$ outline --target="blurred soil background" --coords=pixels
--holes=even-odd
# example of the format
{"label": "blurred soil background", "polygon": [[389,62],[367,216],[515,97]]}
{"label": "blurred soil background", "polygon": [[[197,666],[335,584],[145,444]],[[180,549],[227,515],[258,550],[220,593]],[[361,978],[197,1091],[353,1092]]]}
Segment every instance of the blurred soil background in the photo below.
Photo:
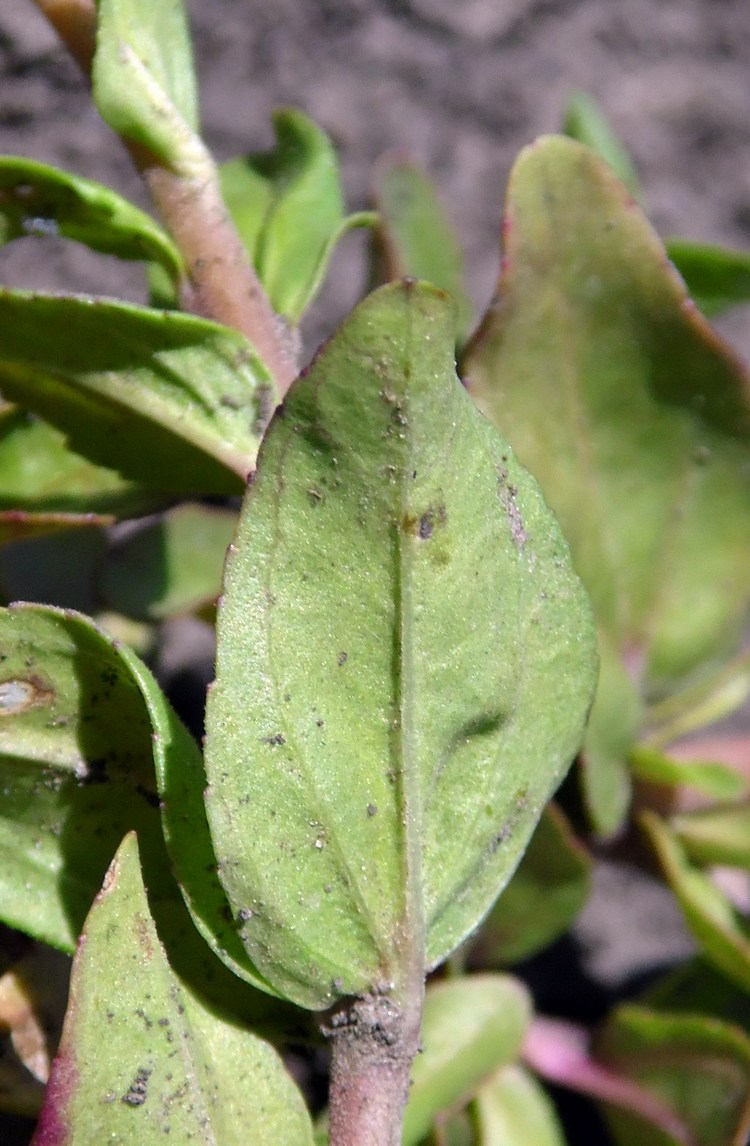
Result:
{"label": "blurred soil background", "polygon": [[[413,0],[188,0],[195,40],[205,138],[219,159],[272,146],[271,111],[280,106],[298,106],[329,132],[339,150],[348,208],[367,207],[374,163],[385,150],[406,151],[421,162],[437,183],[466,251],[468,287],[479,315],[491,296],[498,269],[499,224],[507,175],[518,150],[539,134],[559,130],[567,97],[576,89],[592,95],[632,154],[641,178],[647,212],[658,232],[750,249],[750,4],[745,0]],[[30,0],[0,0],[0,145],[2,152],[32,157],[104,182],[148,206],[125,153],[97,116],[79,74]],[[574,936],[527,968],[542,1007],[588,1020],[642,976],[691,950],[671,897],[659,885],[609,862],[599,866],[592,898]],[[53,238],[27,238],[0,252],[0,283],[11,286],[104,293],[139,301],[145,298],[141,271]],[[365,239],[357,233],[347,238],[335,258],[330,280],[305,325],[305,346],[309,353],[356,301],[366,284]],[[196,699],[210,674],[210,646],[202,629],[188,627],[188,636],[169,634],[161,671],[192,678]],[[750,359],[750,310],[736,310],[718,324],[746,359]]]}

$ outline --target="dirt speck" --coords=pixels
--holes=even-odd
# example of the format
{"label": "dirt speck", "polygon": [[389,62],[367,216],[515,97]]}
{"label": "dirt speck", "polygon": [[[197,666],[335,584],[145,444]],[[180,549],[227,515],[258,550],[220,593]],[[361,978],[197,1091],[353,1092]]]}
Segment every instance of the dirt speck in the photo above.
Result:
{"label": "dirt speck", "polygon": [[128,1089],[120,1100],[127,1105],[135,1107],[141,1106],[146,1102],[148,1094],[148,1081],[152,1072],[148,1069],[144,1068],[139,1068],[133,1081]]}

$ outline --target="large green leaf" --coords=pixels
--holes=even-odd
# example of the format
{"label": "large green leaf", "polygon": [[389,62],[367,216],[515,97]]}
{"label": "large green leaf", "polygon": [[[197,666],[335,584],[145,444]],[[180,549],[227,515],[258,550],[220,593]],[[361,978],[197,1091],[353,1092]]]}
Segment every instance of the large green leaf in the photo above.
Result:
{"label": "large green leaf", "polygon": [[296,325],[320,288],[335,244],[347,229],[370,222],[369,215],[354,215],[345,220],[337,157],[329,137],[300,111],[282,108],[273,115],[277,144],[271,151],[233,159],[223,165],[220,172],[223,192],[233,218],[275,310]]}
{"label": "large green leaf", "polygon": [[435,984],[426,991],[422,1029],[422,1050],[414,1062],[409,1099],[405,1113],[402,1140],[403,1146],[416,1146],[427,1134],[436,1117],[442,1112],[468,1102],[479,1086],[493,1070],[514,1062],[518,1058],[531,1012],[531,1002],[526,990],[519,981],[509,976],[476,975]]}
{"label": "large green leaf", "polygon": [[141,876],[135,835],[126,837],[108,873],[103,888],[89,914],[73,970],[69,1010],[36,1135],[35,1146],[67,1146],[74,1143],[118,1142],[152,1146],[165,1141],[202,1143],[206,1146],[280,1146],[312,1146],[312,1129],[304,1102],[275,1051],[250,1031],[216,1013],[176,978],[168,963],[152,919]]}
{"label": "large green leaf", "polygon": [[198,317],[81,297],[56,297],[24,292],[0,291],[0,390],[9,399],[19,402],[62,430],[76,451],[95,463],[111,467],[157,490],[184,493],[235,493],[243,489],[243,481],[253,466],[259,438],[273,405],[271,378],[247,341],[238,333]]}
{"label": "large green leaf", "polygon": [[518,863],[540,813],[579,744],[595,673],[594,641],[587,601],[569,565],[566,545],[534,482],[467,398],[453,371],[454,310],[442,291],[410,282],[384,287],[363,302],[293,388],[269,430],[230,553],[218,624],[217,680],[209,696],[206,740],[207,806],[219,869],[243,942],[272,985],[312,1009],[382,982],[398,982],[425,946],[431,967],[446,957],[484,915]]}
{"label": "large green leaf", "polygon": [[458,313],[457,325],[459,340],[465,338],[471,321],[472,308],[464,283],[463,254],[453,227],[428,176],[412,161],[399,157],[389,157],[379,164],[374,198],[378,213],[378,224],[375,232],[376,276],[383,281],[409,276],[427,280],[452,295],[457,305]]}
{"label": "large green leaf", "polygon": [[17,157],[0,157],[0,244],[29,235],[57,235],[83,243],[94,250],[126,259],[158,262],[174,280],[179,276],[182,264],[181,256],[169,237],[150,216],[104,185],[29,159]]}
{"label": "large green leaf", "polygon": [[196,149],[201,157],[202,147],[196,133],[198,117],[196,88],[189,31],[182,0],[98,0],[97,41],[92,73],[93,94],[97,109],[107,124],[120,135],[144,145],[173,167],[182,167],[192,160]]}
{"label": "large green leaf", "polygon": [[733,1025],[698,1015],[657,1013],[641,1006],[629,1005],[619,1008],[608,1021],[597,1042],[597,1057],[610,1069],[636,1082],[672,1110],[684,1127],[684,1133],[670,1134],[644,1123],[643,1118],[624,1108],[608,1107],[608,1117],[620,1146],[685,1146],[744,1146],[750,1127],[750,1038]]}
{"label": "large green leaf", "polygon": [[[512,173],[506,205],[503,270],[498,292],[465,358],[465,381],[478,404],[508,438],[524,464],[535,473],[571,544],[575,564],[591,595],[604,643],[614,650],[647,702],[677,689],[712,664],[720,663],[737,644],[750,595],[747,567],[750,550],[750,401],[747,375],[689,303],[657,237],[607,165],[575,141],[554,137],[541,140],[523,152]],[[623,755],[620,732],[615,724],[612,756]]]}

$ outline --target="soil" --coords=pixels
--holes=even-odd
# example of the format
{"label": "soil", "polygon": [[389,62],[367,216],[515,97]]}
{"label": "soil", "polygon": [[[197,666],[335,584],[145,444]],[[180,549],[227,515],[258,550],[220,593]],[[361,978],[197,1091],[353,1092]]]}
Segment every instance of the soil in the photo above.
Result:
{"label": "soil", "polygon": [[[300,106],[330,133],[339,149],[348,204],[353,209],[367,206],[373,163],[387,149],[407,150],[420,160],[437,182],[464,244],[471,295],[479,313],[490,297],[498,267],[498,233],[504,186],[515,154],[538,134],[559,130],[567,95],[577,88],[594,97],[632,154],[640,174],[648,213],[659,232],[750,249],[750,8],[744,0],[516,0],[189,0],[201,81],[204,134],[219,158],[272,145],[270,114],[278,105]],[[0,10],[0,150],[50,162],[112,185],[147,206],[127,157],[94,112],[81,77],[30,0],[3,0]],[[648,881],[635,882],[617,867],[603,866],[575,939],[528,971],[546,1008],[587,1017],[593,996],[605,1003],[637,976],[684,954],[690,945],[669,896]],[[139,270],[54,239],[29,238],[0,253],[0,282],[10,285],[97,292],[140,300],[144,289]],[[363,240],[354,234],[336,257],[332,275],[305,329],[309,350],[355,302],[365,281]],[[736,312],[720,324],[728,337],[750,359],[747,310]],[[184,666],[177,639],[170,646],[170,671],[178,677]],[[552,982],[579,984],[570,1000],[549,987]],[[205,678],[210,655],[204,649],[196,672]]]}

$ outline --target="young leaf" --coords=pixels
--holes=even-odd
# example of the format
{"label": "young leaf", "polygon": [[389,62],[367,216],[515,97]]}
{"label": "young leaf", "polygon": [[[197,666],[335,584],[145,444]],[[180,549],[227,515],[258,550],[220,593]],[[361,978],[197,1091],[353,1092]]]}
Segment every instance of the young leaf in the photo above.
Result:
{"label": "young leaf", "polygon": [[576,566],[590,593],[603,638],[618,654],[646,701],[677,690],[698,670],[724,660],[738,640],[750,595],[746,574],[750,543],[750,394],[747,374],[689,303],[659,241],[624,188],[601,160],[573,140],[551,137],[524,150],[510,178],[505,218],[503,273],[496,297],[466,355],[464,376],[477,404],[493,419],[540,482],[570,541]]}
{"label": "young leaf", "polygon": [[657,1013],[644,1007],[630,1005],[620,1007],[609,1020],[596,1044],[597,1057],[609,1068],[638,1083],[673,1110],[685,1128],[684,1136],[656,1132],[632,1111],[608,1107],[607,1115],[619,1145],[628,1146],[673,1143],[678,1146],[688,1143],[698,1146],[743,1146],[750,1130],[750,1038],[735,1026],[699,1015]]}
{"label": "young leaf", "polygon": [[684,280],[689,293],[699,307],[709,317],[723,312],[734,306],[750,302],[750,254],[713,245],[694,242],[683,239],[668,239],[665,245],[670,259]]}
{"label": "young leaf", "polygon": [[691,865],[680,842],[667,825],[652,813],[643,813],[641,821],[684,915],[687,924],[707,959],[734,982],[750,992],[750,937],[746,923],[721,891],[704,872]]}
{"label": "young leaf", "polygon": [[687,760],[675,759],[647,746],[639,745],[629,756],[635,776],[639,779],[653,784],[677,787],[690,787],[715,800],[729,800],[737,798],[747,791],[747,780],[736,770],[718,761]]}
{"label": "young leaf", "polygon": [[173,281],[179,277],[182,266],[181,256],[169,237],[150,216],[104,185],[29,159],[16,157],[0,157],[0,244],[29,235],[58,235],[84,244],[96,251],[126,259],[159,263]]}
{"label": "young leaf", "polygon": [[[707,667],[683,688],[650,705],[646,714],[645,731],[648,743],[657,748],[665,749],[695,732],[720,721],[736,712],[750,697],[750,651],[742,650],[733,657],[716,668]],[[703,740],[710,739],[710,733],[706,732]]]}
{"label": "young leaf", "polygon": [[517,1065],[509,1065],[502,1069],[480,1088],[473,1102],[474,1119],[477,1130],[476,1146],[565,1146],[565,1140],[552,1103],[541,1086],[529,1072]]}
{"label": "young leaf", "polygon": [[0,389],[6,397],[27,407],[68,435],[72,448],[96,464],[109,466],[155,490],[187,494],[224,494],[240,492],[254,462],[259,438],[273,406],[271,377],[246,340],[234,331],[196,317],[81,297],[56,297],[24,292],[0,291]]}
{"label": "young leaf", "polygon": [[250,1142],[263,1146],[312,1146],[312,1128],[301,1096],[274,1050],[247,1029],[222,1017],[176,978],[169,965],[152,919],[142,880],[135,836],[130,834],[123,842],[87,919],[73,970],[70,1001],[62,1038],[33,1146],[65,1146],[69,1143],[116,1141],[153,1146],[166,1140],[237,1146]]}
{"label": "young leaf", "polygon": [[565,135],[585,145],[604,160],[636,199],[641,197],[637,173],[629,153],[615,133],[599,107],[589,96],[579,91],[570,96],[565,110],[563,129]]}
{"label": "young leaf", "polygon": [[351,225],[361,225],[359,215],[346,220],[335,151],[327,135],[302,113],[293,109],[283,109],[273,114],[277,143],[272,151],[234,159],[223,165],[220,171],[223,192],[232,216],[275,310],[296,325],[320,288],[335,243]]}
{"label": "young leaf", "polygon": [[566,546],[533,481],[468,400],[453,370],[454,311],[445,294],[407,281],[380,289],[361,304],[293,388],[265,438],[260,469],[245,502],[219,608],[217,679],[209,697],[206,740],[207,808],[221,878],[247,950],[277,990],[312,1010],[382,983],[399,983],[425,946],[430,967],[444,959],[484,915],[518,863],[538,817],[578,746],[595,673],[594,641],[587,602],[568,562]]}
{"label": "young leaf", "polygon": [[454,230],[437,195],[435,187],[425,173],[409,159],[392,157],[378,164],[374,199],[378,214],[378,223],[375,231],[377,268],[376,275],[382,282],[407,276],[428,280],[453,296],[458,309],[457,323],[459,340],[466,336],[471,323],[472,306],[464,285],[463,254]]}
{"label": "young leaf", "polygon": [[501,898],[490,913],[469,952],[470,964],[486,967],[506,966],[526,958],[547,946],[567,929],[583,907],[591,888],[591,859],[572,831],[562,812],[551,802],[546,807],[517,869]]}
{"label": "young leaf", "polygon": [[97,109],[104,120],[115,132],[150,149],[163,161],[177,169],[186,164],[197,147],[203,151],[197,136],[198,119],[197,96],[189,32],[182,0],[98,0],[97,43],[92,72],[93,94]]}
{"label": "young leaf", "polygon": [[205,505],[183,504],[127,536],[109,552],[102,577],[101,591],[107,605],[127,616],[157,621],[176,615],[191,612],[213,603],[219,595],[224,558],[235,531],[237,520],[235,511]]}
{"label": "young leaf", "polygon": [[750,870],[750,802],[746,798],[743,802],[676,815],[671,818],[670,825],[691,860],[700,864],[717,864],[740,867]]}
{"label": "young leaf", "polygon": [[22,516],[31,526],[41,519],[90,518],[95,520],[97,515],[105,518],[133,516],[152,512],[164,506],[165,499],[124,478],[115,471],[93,464],[67,448],[62,433],[18,408],[8,407],[0,411],[0,510],[9,525]]}
{"label": "young leaf", "polygon": [[435,984],[426,992],[422,1030],[422,1053],[415,1059],[402,1136],[403,1146],[415,1146],[424,1139],[437,1116],[442,1112],[466,1103],[476,1092],[478,1086],[493,1070],[515,1061],[520,1053],[525,1032],[531,1013],[531,1001],[527,991],[519,981],[509,976],[477,975]]}

